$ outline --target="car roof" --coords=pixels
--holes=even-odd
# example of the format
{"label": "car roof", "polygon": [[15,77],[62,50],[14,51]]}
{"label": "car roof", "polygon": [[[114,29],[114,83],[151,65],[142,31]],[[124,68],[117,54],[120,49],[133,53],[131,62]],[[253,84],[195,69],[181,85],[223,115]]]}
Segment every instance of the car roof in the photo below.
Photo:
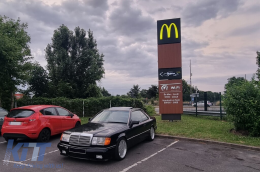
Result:
{"label": "car roof", "polygon": [[131,107],[112,107],[110,108],[106,109],[108,110],[130,110],[134,108]]}
{"label": "car roof", "polygon": [[30,105],[28,106],[24,106],[12,109],[12,110],[23,109],[27,109],[31,110],[38,111],[45,108],[54,107],[59,107],[61,106],[49,105]]}

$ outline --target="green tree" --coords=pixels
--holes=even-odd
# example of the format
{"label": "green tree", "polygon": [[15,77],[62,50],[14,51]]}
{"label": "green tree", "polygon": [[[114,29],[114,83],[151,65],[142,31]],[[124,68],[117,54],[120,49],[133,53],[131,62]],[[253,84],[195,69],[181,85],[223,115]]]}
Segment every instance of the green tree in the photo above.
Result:
{"label": "green tree", "polygon": [[104,97],[108,97],[112,95],[103,87],[102,89],[101,87],[101,92]]}
{"label": "green tree", "polygon": [[260,80],[260,52],[257,51],[256,53],[257,55],[256,59],[256,63],[258,67],[256,74],[256,75],[258,79],[259,82]]}
{"label": "green tree", "polygon": [[147,95],[149,99],[154,98],[156,98],[158,95],[158,86],[154,85],[151,85],[151,87],[149,87],[147,91]]}
{"label": "green tree", "polygon": [[135,98],[139,98],[140,90],[140,88],[138,84],[137,85],[133,85],[133,89],[132,87],[129,92],[126,94],[130,97]]}
{"label": "green tree", "polygon": [[14,94],[17,89],[17,86],[21,84],[25,84],[29,77],[29,72],[32,66],[31,62],[29,60],[31,59],[30,54],[30,49],[29,45],[30,41],[30,37],[26,31],[28,25],[25,23],[21,23],[20,19],[16,20],[11,19],[5,16],[4,17],[0,16],[0,105],[7,109],[9,109],[13,107]]}
{"label": "green tree", "polygon": [[234,76],[230,78],[228,78],[228,82],[229,83],[225,84],[225,90],[229,89],[228,88],[228,87],[232,87],[236,85],[240,85],[244,83],[245,81],[246,80],[242,77],[237,77],[237,78]]}
{"label": "green tree", "polygon": [[[104,72],[103,63],[103,59],[104,55],[99,53],[97,48],[97,44],[93,36],[93,32],[89,30],[88,32],[78,27],[74,28],[74,32],[69,30],[66,25],[62,25],[55,31],[52,39],[52,43],[47,45],[45,52],[46,52],[47,68],[48,69],[52,86],[51,88],[53,93],[58,89],[61,91],[51,95],[56,96],[63,96],[71,98],[85,98],[89,96],[96,96],[92,94],[97,93],[99,97],[100,90],[98,94],[98,92],[96,87],[96,81],[99,81],[103,76]],[[60,82],[63,87],[62,88],[58,88]],[[94,89],[95,91],[91,93],[88,91]]]}
{"label": "green tree", "polygon": [[190,88],[187,82],[183,79],[182,80],[182,86],[183,94],[189,93],[188,94],[190,93]]}
{"label": "green tree", "polygon": [[140,92],[140,96],[143,98],[147,98],[147,90],[146,89],[142,89]]}
{"label": "green tree", "polygon": [[37,97],[46,97],[48,93],[49,89],[49,86],[48,75],[46,71],[39,63],[35,63],[31,72],[31,76],[28,82],[29,86],[29,91],[34,93],[34,96]]}
{"label": "green tree", "polygon": [[230,120],[234,123],[235,127],[235,129],[239,131],[240,130],[249,132],[250,135],[255,136],[260,136],[260,113],[259,115],[260,107],[260,83],[253,80],[251,81],[245,81],[240,84],[235,84],[231,87],[227,87],[226,91],[224,95],[224,104],[226,112]]}

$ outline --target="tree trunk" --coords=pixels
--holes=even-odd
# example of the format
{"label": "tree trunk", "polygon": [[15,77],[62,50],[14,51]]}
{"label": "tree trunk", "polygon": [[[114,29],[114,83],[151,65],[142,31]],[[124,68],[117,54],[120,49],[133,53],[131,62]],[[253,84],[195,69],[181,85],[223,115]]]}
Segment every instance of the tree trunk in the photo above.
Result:
{"label": "tree trunk", "polygon": [[13,109],[14,105],[14,95],[12,91],[11,96],[11,109]]}

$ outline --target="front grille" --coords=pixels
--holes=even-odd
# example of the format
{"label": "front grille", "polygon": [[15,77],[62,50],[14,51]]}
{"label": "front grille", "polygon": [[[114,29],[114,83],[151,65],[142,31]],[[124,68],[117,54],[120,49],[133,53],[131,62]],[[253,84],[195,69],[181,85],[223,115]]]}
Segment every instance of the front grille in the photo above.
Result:
{"label": "front grille", "polygon": [[76,135],[71,135],[70,137],[69,144],[74,145],[79,145],[86,146],[90,145],[90,141],[91,137],[90,136]]}

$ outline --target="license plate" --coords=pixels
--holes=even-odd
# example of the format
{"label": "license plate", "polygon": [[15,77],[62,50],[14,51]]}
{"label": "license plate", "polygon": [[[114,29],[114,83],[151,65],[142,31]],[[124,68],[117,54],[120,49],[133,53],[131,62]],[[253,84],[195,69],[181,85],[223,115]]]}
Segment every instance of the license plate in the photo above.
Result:
{"label": "license plate", "polygon": [[8,124],[13,125],[21,125],[21,122],[11,122]]}
{"label": "license plate", "polygon": [[86,152],[86,150],[80,149],[76,149],[70,148],[69,151],[71,152],[85,154]]}

